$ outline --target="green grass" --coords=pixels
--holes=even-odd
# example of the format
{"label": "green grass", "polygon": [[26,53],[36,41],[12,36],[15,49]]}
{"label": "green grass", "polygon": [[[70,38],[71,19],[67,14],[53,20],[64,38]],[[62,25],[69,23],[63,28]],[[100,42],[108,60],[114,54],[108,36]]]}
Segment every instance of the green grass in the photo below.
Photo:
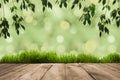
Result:
{"label": "green grass", "polygon": [[92,55],[88,54],[76,54],[78,55],[72,54],[64,54],[58,55],[57,53],[53,52],[42,52],[34,51],[30,51],[28,52],[26,51],[19,54],[13,55],[6,55],[1,58],[0,63],[119,63],[120,61],[120,55],[115,53],[114,54],[110,54],[102,58],[101,59]]}

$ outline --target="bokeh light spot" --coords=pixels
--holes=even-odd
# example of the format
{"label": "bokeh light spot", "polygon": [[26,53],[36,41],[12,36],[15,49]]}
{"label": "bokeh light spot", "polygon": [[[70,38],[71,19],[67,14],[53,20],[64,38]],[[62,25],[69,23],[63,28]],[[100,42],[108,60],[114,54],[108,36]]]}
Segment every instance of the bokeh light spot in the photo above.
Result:
{"label": "bokeh light spot", "polygon": [[117,49],[115,45],[111,45],[108,47],[108,51],[111,53],[117,52],[116,51]]}
{"label": "bokeh light spot", "polygon": [[76,29],[72,28],[71,27],[70,33],[72,34],[76,34],[77,33]]}
{"label": "bokeh light spot", "polygon": [[109,43],[114,43],[115,41],[115,37],[112,35],[110,35],[110,37],[109,35],[107,39]]}
{"label": "bokeh light spot", "polygon": [[70,25],[67,21],[62,21],[60,25],[61,28],[65,30],[69,29]]}
{"label": "bokeh light spot", "polygon": [[85,50],[89,53],[91,53],[95,51],[97,47],[97,45],[95,41],[94,40],[90,40],[86,42],[85,45]]}
{"label": "bokeh light spot", "polygon": [[64,41],[64,37],[62,35],[58,35],[56,39],[58,43],[63,43]]}
{"label": "bokeh light spot", "polygon": [[27,15],[25,19],[25,20],[27,23],[31,23],[33,20],[33,16],[29,15]]}

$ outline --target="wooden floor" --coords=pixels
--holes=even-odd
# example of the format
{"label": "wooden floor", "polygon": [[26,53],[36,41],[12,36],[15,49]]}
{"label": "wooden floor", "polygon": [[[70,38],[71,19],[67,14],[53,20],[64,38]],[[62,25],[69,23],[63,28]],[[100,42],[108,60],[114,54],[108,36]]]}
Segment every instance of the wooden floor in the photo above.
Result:
{"label": "wooden floor", "polygon": [[88,64],[82,63],[78,64],[0,64],[0,80],[120,80],[120,64],[94,64],[86,63]]}

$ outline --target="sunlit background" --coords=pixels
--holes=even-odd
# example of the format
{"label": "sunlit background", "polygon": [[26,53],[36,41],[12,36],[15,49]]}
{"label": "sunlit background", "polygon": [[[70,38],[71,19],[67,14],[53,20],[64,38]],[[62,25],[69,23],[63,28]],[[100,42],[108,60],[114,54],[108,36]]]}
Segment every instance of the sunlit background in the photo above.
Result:
{"label": "sunlit background", "polygon": [[[109,25],[110,33],[109,35],[104,34],[100,39],[99,35],[99,31],[97,25],[99,18],[98,14],[105,11],[101,11],[101,7],[102,8],[99,4],[97,4],[97,0],[89,0],[87,4],[94,3],[94,4],[98,5],[97,8],[96,12],[98,12],[95,17],[95,18],[92,19],[92,24],[90,27],[89,25],[85,26],[79,20],[80,15],[81,17],[82,11],[81,9],[80,11],[78,7],[77,7],[73,10],[70,9],[70,7],[69,5],[67,9],[63,8],[61,10],[58,5],[54,4],[53,3],[54,6],[52,10],[50,9],[46,9],[46,10],[43,14],[41,4],[34,0],[32,0],[36,5],[36,11],[37,12],[33,13],[30,11],[24,11],[19,14],[22,14],[25,18],[25,22],[26,29],[25,31],[21,29],[20,31],[20,35],[18,37],[12,25],[12,23],[10,29],[11,37],[7,39],[5,39],[1,37],[0,40],[0,56],[2,56],[6,54],[13,54],[18,53],[22,51],[28,50],[49,51],[54,51],[58,53],[59,54],[68,53],[66,54],[72,53],[76,54],[80,53],[93,54],[100,57],[107,55],[107,54],[116,52],[119,53],[120,51],[120,38],[119,36],[120,32],[120,28],[118,28],[113,24]],[[10,21],[10,11],[8,10],[8,6],[5,6],[5,15]]]}

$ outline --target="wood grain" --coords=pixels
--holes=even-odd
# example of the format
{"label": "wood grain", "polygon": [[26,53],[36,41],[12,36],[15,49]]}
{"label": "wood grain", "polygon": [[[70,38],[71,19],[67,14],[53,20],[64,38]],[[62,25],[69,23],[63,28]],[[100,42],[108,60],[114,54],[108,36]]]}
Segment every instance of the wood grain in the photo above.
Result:
{"label": "wood grain", "polygon": [[107,63],[109,64],[100,64],[86,63],[82,63],[76,64],[78,63],[70,64],[56,64],[58,63],[54,64],[53,63],[49,64],[0,64],[0,80],[120,80],[120,64],[115,63],[111,64]]}

